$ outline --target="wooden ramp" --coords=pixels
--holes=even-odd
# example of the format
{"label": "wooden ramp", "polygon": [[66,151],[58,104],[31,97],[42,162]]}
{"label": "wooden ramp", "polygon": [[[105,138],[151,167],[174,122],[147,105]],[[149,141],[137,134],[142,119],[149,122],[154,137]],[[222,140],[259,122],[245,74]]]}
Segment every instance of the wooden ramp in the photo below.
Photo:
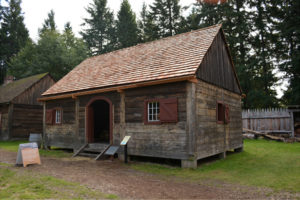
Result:
{"label": "wooden ramp", "polygon": [[75,152],[72,157],[78,156],[79,155],[81,156],[94,157],[96,161],[97,160],[111,147],[111,145],[106,143],[86,143]]}

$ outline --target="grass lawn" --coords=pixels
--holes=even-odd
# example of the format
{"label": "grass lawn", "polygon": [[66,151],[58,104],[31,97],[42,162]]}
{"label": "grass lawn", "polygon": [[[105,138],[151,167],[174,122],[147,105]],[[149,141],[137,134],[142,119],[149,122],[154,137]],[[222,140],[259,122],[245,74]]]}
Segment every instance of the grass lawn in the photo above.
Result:
{"label": "grass lawn", "polygon": [[[54,150],[49,151],[41,149],[39,149],[39,152],[41,156],[46,156],[59,157],[57,158],[64,157],[71,157],[72,153],[68,153],[68,152],[53,148],[52,149]],[[18,152],[18,150],[19,144],[26,143],[28,143],[28,141],[0,141],[0,148],[4,149],[9,151]]]}
{"label": "grass lawn", "polygon": [[131,165],[134,169],[152,173],[185,178],[190,179],[195,181],[199,180],[212,179],[219,180],[246,185],[262,187],[268,187],[278,191],[282,190],[294,192],[300,192],[300,143],[295,143],[291,144],[272,141],[260,140],[244,140],[244,152],[231,154],[226,157],[226,159],[220,160],[213,162],[201,164],[197,169],[182,169],[178,167],[171,167],[155,164],[137,164]]}
{"label": "grass lawn", "polygon": [[100,192],[89,189],[88,188],[77,183],[73,183],[69,182],[49,176],[42,176],[35,174],[31,172],[26,172],[21,173],[1,166],[7,166],[0,163],[0,199],[58,199],[115,199],[118,197],[116,195],[108,194],[104,194]]}

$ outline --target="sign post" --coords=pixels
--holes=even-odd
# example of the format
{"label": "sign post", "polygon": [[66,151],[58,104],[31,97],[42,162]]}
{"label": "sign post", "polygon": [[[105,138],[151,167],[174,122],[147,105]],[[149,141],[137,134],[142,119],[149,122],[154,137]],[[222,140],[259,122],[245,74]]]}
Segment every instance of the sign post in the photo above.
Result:
{"label": "sign post", "polygon": [[127,144],[129,140],[131,137],[132,136],[125,136],[123,140],[120,144],[120,145],[124,146],[124,161],[127,165],[128,162],[127,155]]}

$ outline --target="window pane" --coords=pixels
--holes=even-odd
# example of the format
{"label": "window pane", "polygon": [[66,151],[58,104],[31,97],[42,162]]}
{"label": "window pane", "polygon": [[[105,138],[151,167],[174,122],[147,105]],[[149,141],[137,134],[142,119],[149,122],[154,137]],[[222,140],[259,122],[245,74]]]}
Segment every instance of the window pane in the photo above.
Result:
{"label": "window pane", "polygon": [[159,102],[148,102],[148,121],[159,121]]}

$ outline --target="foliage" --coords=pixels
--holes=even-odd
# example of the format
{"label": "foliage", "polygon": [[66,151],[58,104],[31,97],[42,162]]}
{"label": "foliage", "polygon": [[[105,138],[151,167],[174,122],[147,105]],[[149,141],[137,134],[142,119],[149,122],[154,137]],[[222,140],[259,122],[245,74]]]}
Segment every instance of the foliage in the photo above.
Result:
{"label": "foliage", "polygon": [[196,170],[188,169],[183,169],[176,167],[169,167],[156,164],[137,164],[131,165],[134,169],[152,173],[170,176],[175,176],[200,182],[203,180],[219,180],[246,185],[264,187],[268,187],[277,190],[282,190],[300,192],[299,183],[300,185],[300,175],[299,171],[300,165],[300,161],[299,157],[300,153],[300,143],[295,143],[291,144],[272,141],[258,140],[244,140],[244,152],[231,154],[227,155],[226,159],[221,160],[217,160],[213,162],[202,163]]}
{"label": "foliage", "polygon": [[147,6],[144,2],[142,8],[140,15],[140,20],[138,20],[139,36],[139,41],[142,42],[146,42],[154,40],[158,38],[159,38],[158,32],[158,28],[155,24],[154,18],[151,14],[147,9]]}
{"label": "foliage", "polygon": [[286,74],[285,78],[288,78],[289,82],[289,86],[283,97],[283,102],[288,105],[294,104],[299,104],[300,100],[300,2],[298,1],[288,0],[284,1],[274,0],[272,8],[272,16],[276,18],[279,22],[276,26],[276,28],[279,32],[279,36],[280,42],[276,42],[276,49],[278,50],[278,54],[277,54],[280,59],[280,69]]}
{"label": "foliage", "polygon": [[138,28],[137,26],[135,13],[133,12],[129,3],[128,0],[124,0],[122,1],[120,9],[118,13],[118,18],[116,24],[117,30],[117,34],[119,46],[119,48],[123,48],[132,46],[137,44],[138,40]]}
{"label": "foliage", "polygon": [[48,18],[45,19],[41,29],[39,29],[40,34],[46,31],[46,30],[50,30],[54,31],[56,30],[55,15],[54,11],[52,9],[48,14]]}
{"label": "foliage", "polygon": [[0,5],[0,44],[0,84],[1,84],[6,73],[7,69],[8,63],[12,57],[18,53],[21,48],[25,46],[29,39],[29,35],[24,23],[24,18],[21,9],[21,0],[10,0],[6,9]]}
{"label": "foliage", "polygon": [[80,32],[84,41],[86,42],[89,49],[91,55],[97,55],[111,51],[116,49],[117,42],[115,26],[114,21],[114,17],[113,12],[111,12],[107,6],[107,0],[93,0],[93,3],[89,4],[89,7],[86,8],[86,10],[90,16],[90,18],[84,18],[84,22],[82,25],[84,28],[82,32]]}
{"label": "foliage", "polygon": [[0,166],[0,199],[75,199],[99,199],[97,198],[106,199],[117,198],[117,195],[108,194],[104,194],[100,192],[92,190],[86,187],[76,183],[72,183],[64,180],[55,178],[51,176],[45,176],[28,171],[22,173],[11,169],[2,167]]}
{"label": "foliage", "polygon": [[150,16],[148,17],[151,17],[154,23],[154,29],[152,30],[155,37],[159,37],[160,38],[174,35],[180,32],[180,25],[179,27],[182,18],[181,13],[181,8],[179,4],[179,0],[155,0],[153,4],[154,5],[150,5]]}
{"label": "foliage", "polygon": [[231,52],[232,57],[234,62],[243,92],[247,95],[243,100],[243,108],[275,107],[278,106],[278,101],[276,98],[276,92],[274,88],[276,85],[277,79],[274,73],[275,66],[274,61],[276,50],[274,46],[278,37],[275,33],[274,26],[275,21],[271,18],[270,3],[263,1],[242,0],[240,1],[229,1],[226,3],[210,4],[200,1],[199,3],[195,4],[191,14],[187,18],[190,29],[196,29],[198,23],[198,27],[204,27],[215,24],[222,23]]}
{"label": "foliage", "polygon": [[87,57],[87,48],[83,40],[75,37],[71,27],[69,23],[67,23],[64,31],[61,35],[58,31],[45,28],[43,31],[40,31],[39,39],[36,43],[29,41],[26,45],[16,56],[12,58],[9,64],[9,72],[17,78],[21,78],[40,73],[49,72],[57,81],[61,78]]}

